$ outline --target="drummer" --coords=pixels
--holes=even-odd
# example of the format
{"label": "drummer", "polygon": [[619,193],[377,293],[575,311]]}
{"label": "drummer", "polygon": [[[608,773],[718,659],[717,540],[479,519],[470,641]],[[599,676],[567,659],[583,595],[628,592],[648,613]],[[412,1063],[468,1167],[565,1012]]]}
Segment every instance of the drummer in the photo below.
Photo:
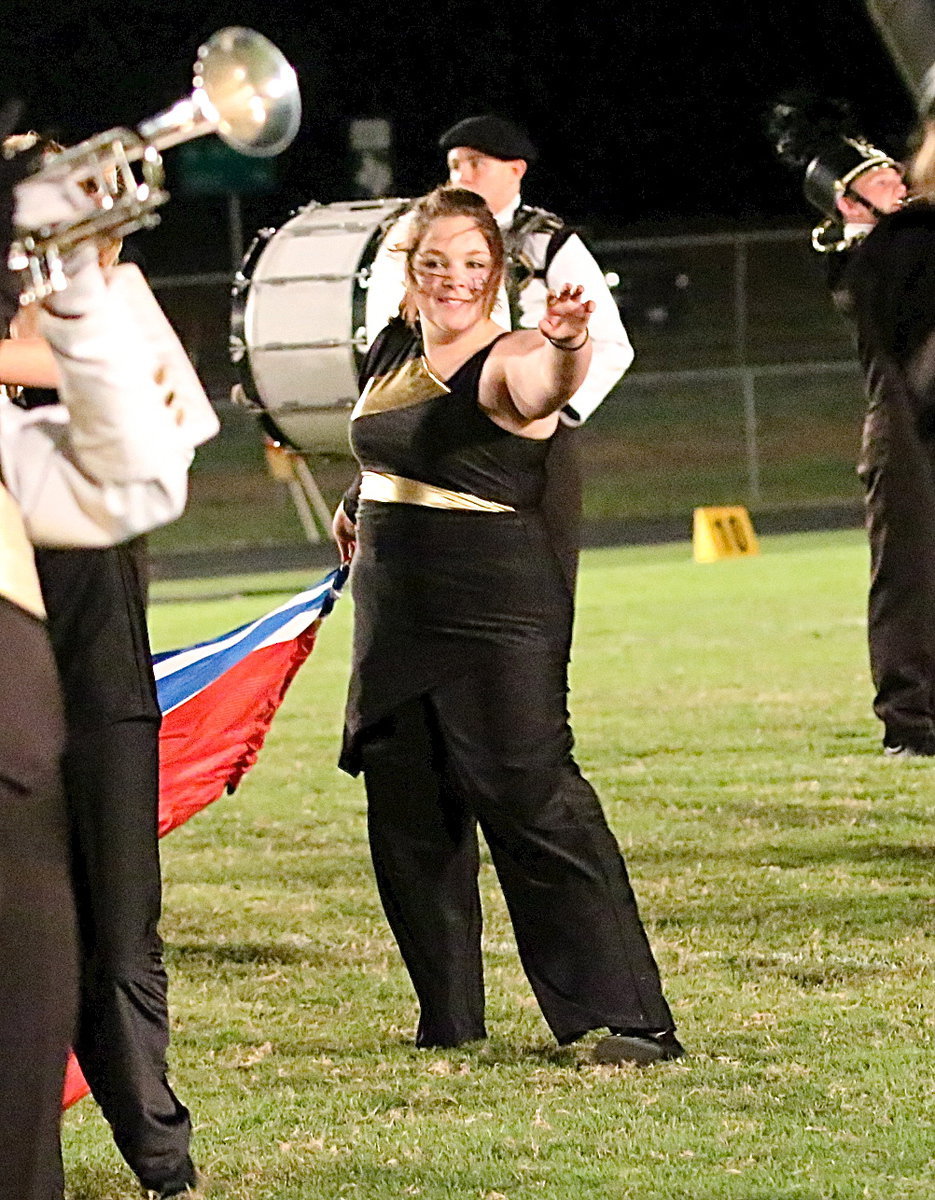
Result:
{"label": "drummer", "polygon": [[[520,190],[526,174],[538,159],[536,148],[521,127],[502,117],[488,115],[465,118],[443,133],[437,145],[446,155],[450,182],[480,194],[492,210],[503,235],[508,258],[508,278],[491,318],[504,328],[537,328],[545,313],[547,291],[557,292],[570,280],[581,283],[594,308],[590,326],[594,354],[586,380],[563,411],[561,420],[570,425],[579,425],[590,417],[633,362],[634,351],[602,271],[578,234],[553,213],[523,203]],[[368,346],[388,320],[397,315],[404,292],[404,247],[411,217],[408,211],[391,227],[380,246],[371,269],[366,302],[366,329]]]}
{"label": "drummer", "polygon": [[[582,285],[585,299],[594,305],[589,327],[594,349],[587,377],[562,410],[559,432],[552,438],[546,469],[547,484],[542,499],[542,513],[570,593],[575,591],[581,535],[582,485],[576,438],[567,436],[568,428],[578,426],[588,419],[616,385],[633,360],[633,349],[602,271],[578,235],[555,214],[522,203],[521,183],[538,158],[537,150],[525,132],[515,123],[495,115],[468,117],[442,133],[437,145],[446,155],[450,182],[480,194],[492,212],[504,238],[508,271],[491,318],[505,329],[537,328],[545,315],[548,291],[558,293],[570,280]],[[405,291],[404,262],[411,215],[407,212],[389,229],[376,255],[369,278],[366,306],[366,331],[369,345],[390,319],[398,315]]]}

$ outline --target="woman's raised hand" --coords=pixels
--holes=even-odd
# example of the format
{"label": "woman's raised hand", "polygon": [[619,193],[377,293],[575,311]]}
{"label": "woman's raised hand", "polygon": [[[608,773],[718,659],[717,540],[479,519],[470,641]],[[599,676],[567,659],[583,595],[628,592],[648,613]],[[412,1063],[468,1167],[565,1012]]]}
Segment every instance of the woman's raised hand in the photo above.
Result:
{"label": "woman's raised hand", "polygon": [[576,349],[587,340],[587,326],[595,306],[593,301],[584,301],[583,296],[583,286],[566,284],[558,292],[548,291],[546,314],[539,323],[538,329],[545,338],[560,349]]}

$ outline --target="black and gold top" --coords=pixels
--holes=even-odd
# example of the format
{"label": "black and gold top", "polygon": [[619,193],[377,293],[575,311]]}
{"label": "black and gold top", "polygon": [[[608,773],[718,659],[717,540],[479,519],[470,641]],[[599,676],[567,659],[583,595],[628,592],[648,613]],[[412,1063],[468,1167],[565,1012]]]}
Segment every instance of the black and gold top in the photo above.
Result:
{"label": "black and gold top", "polygon": [[[542,689],[542,671],[564,679],[571,630],[572,594],[543,514],[554,438],[532,441],[496,426],[478,406],[478,382],[491,346],[484,347],[446,381],[431,373],[412,334],[391,325],[376,341],[365,365],[366,381],[351,424],[351,440],[362,469],[361,501],[356,515],[358,536],[351,579],[354,597],[354,658],[346,715],[342,767],[354,774],[361,768],[360,746],[400,704],[454,679],[485,692],[493,681],[510,678],[523,693]],[[556,685],[554,693],[562,703],[565,689]]]}
{"label": "black and gold top", "polygon": [[[366,383],[351,418],[351,444],[364,476],[366,498],[367,473],[421,483],[464,500],[445,505],[443,496],[437,506],[472,507],[480,511],[528,510],[540,505],[549,441],[524,438],[498,427],[477,404],[479,375],[496,340],[476,353],[447,381],[440,380],[430,368],[415,338],[404,339],[392,326],[377,338],[364,365]],[[406,503],[407,491],[397,488],[398,498]]]}

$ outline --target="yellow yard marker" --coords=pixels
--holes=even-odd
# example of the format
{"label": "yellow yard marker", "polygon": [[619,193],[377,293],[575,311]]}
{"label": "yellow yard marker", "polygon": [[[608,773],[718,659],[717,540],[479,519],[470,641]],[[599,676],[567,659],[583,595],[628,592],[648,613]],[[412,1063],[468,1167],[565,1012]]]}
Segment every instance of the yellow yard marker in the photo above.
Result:
{"label": "yellow yard marker", "polygon": [[758,543],[747,508],[740,506],[724,507],[698,507],[693,510],[693,556],[695,561],[701,563],[715,562],[727,558],[755,555],[759,553]]}

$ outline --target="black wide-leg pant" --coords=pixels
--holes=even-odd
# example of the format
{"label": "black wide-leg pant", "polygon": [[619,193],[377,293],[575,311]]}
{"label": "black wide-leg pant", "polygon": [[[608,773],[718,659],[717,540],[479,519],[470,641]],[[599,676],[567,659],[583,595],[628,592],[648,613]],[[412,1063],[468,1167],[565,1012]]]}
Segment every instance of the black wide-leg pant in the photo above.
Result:
{"label": "black wide-leg pant", "polygon": [[661,1031],[674,1026],[621,854],[591,786],[583,779],[573,759],[564,703],[564,672],[553,656],[536,671],[535,650],[519,643],[514,650],[515,667],[478,679],[460,677],[402,705],[366,733],[359,748],[368,798],[370,844],[381,898],[422,1008],[416,1042],[423,1046],[451,1046],[485,1036],[476,820],[485,835],[510,914],[522,962],[547,1023],[560,1043],[568,1043],[591,1029],[606,1027]]}
{"label": "black wide-leg pant", "polygon": [[935,436],[920,429],[919,418],[901,375],[892,366],[876,387],[864,426],[859,474],[865,490],[866,523],[870,547],[871,571],[868,607],[868,637],[871,672],[875,688],[874,711],[884,726],[884,743],[935,755]]}
{"label": "black wide-leg pant", "polygon": [[159,722],[148,719],[120,721],[101,728],[72,729],[64,764],[64,778],[71,825],[74,881],[79,919],[80,959],[80,1003],[74,1051],[93,1094],[112,1130],[117,1148],[145,1186],[156,1189],[190,1177],[190,1116],[168,1083],[166,1058],[169,1041],[167,981],[158,926],[161,907],[161,883],[157,836]]}
{"label": "black wide-leg pant", "polygon": [[116,1145],[145,1188],[159,1190],[192,1179],[189,1113],[168,1084],[166,1056],[169,1039],[167,985],[158,926],[162,906],[158,835],[158,744],[160,723],[146,622],[145,544],[139,540],[103,550],[37,550],[36,558],[49,617],[49,628],[63,687],[68,734],[63,773],[71,840],[72,867],[79,928],[80,992],[75,1052],[94,1097],[113,1130]]}
{"label": "black wide-leg pant", "polygon": [[0,1200],[56,1200],[60,1195],[59,1123],[67,1048],[73,1033],[77,986],[74,909],[68,863],[67,823],[58,769],[64,736],[58,682],[46,631],[42,623],[0,598]]}

